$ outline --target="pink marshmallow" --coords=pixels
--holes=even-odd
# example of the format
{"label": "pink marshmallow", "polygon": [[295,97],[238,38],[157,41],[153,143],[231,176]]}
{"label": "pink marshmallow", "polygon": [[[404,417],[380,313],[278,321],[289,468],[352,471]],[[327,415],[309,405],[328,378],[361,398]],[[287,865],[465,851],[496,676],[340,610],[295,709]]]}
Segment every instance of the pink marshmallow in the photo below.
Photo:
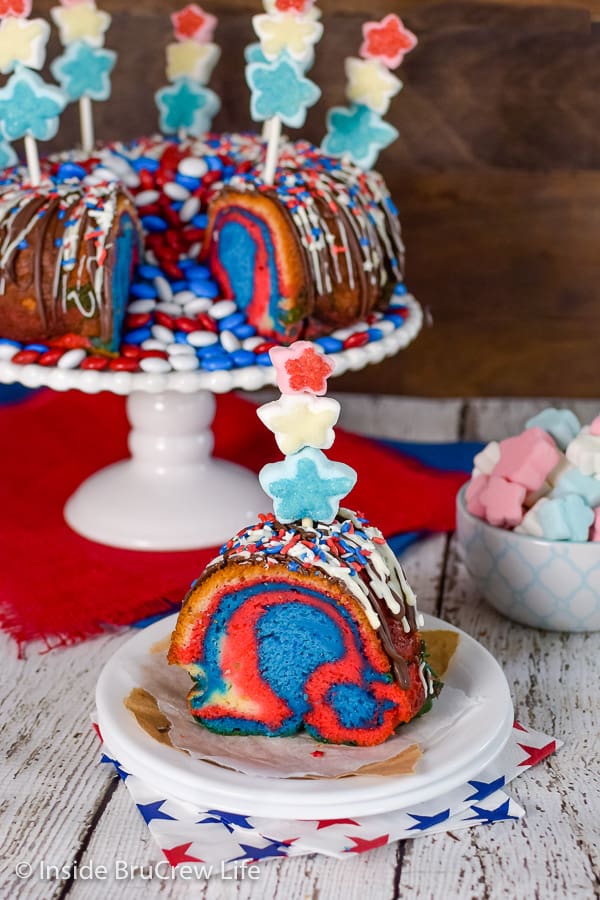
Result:
{"label": "pink marshmallow", "polygon": [[526,488],[522,485],[511,482],[495,474],[489,477],[488,482],[479,495],[479,500],[485,508],[485,518],[490,524],[501,527],[511,528],[520,524],[523,518],[523,506],[526,494]]}
{"label": "pink marshmallow", "polygon": [[467,510],[473,515],[479,518],[486,519],[486,514],[485,507],[481,501],[481,493],[487,486],[489,480],[489,476],[480,474],[473,477],[467,486],[465,497]]}
{"label": "pink marshmallow", "polygon": [[589,428],[589,433],[594,436],[600,436],[600,414],[592,422]]}
{"label": "pink marshmallow", "polygon": [[560,453],[551,437],[539,427],[533,427],[524,431],[520,435],[506,439],[500,442],[500,458],[493,471],[493,475],[507,480],[525,488],[529,491],[537,491],[542,487],[549,473],[553,470],[560,460]]}
{"label": "pink marshmallow", "polygon": [[600,542],[600,506],[594,510],[594,520],[590,529],[589,540],[593,542]]}

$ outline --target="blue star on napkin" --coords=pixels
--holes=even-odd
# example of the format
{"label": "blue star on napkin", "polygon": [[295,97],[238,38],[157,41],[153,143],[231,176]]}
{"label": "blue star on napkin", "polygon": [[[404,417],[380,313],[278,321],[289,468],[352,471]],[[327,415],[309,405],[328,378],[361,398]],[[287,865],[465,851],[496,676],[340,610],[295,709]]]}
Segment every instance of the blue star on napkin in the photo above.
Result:
{"label": "blue star on napkin", "polygon": [[200,136],[209,130],[213,118],[220,109],[220,101],[217,95],[208,88],[200,86],[185,77],[177,80],[173,84],[159,90],[155,96],[160,115],[160,124],[163,131],[169,134],[177,133],[182,130],[191,135]]}
{"label": "blue star on napkin", "polygon": [[246,78],[252,92],[251,101],[251,115],[254,121],[262,121],[278,116],[289,127],[302,127],[306,118],[307,108],[317,102],[322,93],[316,84],[304,76],[302,69],[289,58],[282,54],[275,60],[269,63],[253,62],[246,66]]}
{"label": "blue star on napkin", "polygon": [[110,74],[116,62],[116,52],[102,48],[95,48],[83,41],[69,44],[64,53],[53,61],[50,68],[53,75],[66,93],[71,101],[75,101],[83,97],[88,97],[97,101],[104,101],[108,99],[111,91]]}
{"label": "blue star on napkin", "polygon": [[332,522],[339,510],[339,501],[351,491],[356,482],[356,472],[350,467],[344,464],[331,461],[319,450],[312,448],[305,448],[280,462],[268,464],[259,472],[259,479],[264,491],[273,499],[275,516],[284,524],[307,518],[326,523]]}
{"label": "blue star on napkin", "polygon": [[61,89],[53,85],[48,84],[33,70],[20,67],[14,73],[6,84],[0,90],[0,128],[5,138],[10,141],[29,135],[39,140],[49,140],[56,135],[59,125],[59,117],[67,103],[67,97]]}
{"label": "blue star on napkin", "polygon": [[327,114],[327,134],[322,143],[323,150],[333,156],[349,155],[356,164],[366,169],[373,167],[380,150],[392,143],[398,136],[398,131],[382,119],[381,116],[366,106],[359,104],[351,104],[349,108],[334,107]]}
{"label": "blue star on napkin", "polygon": [[174,817],[162,811],[161,808],[167,800],[158,800],[145,804],[136,804],[139,811],[147,824],[156,819],[175,821]]}

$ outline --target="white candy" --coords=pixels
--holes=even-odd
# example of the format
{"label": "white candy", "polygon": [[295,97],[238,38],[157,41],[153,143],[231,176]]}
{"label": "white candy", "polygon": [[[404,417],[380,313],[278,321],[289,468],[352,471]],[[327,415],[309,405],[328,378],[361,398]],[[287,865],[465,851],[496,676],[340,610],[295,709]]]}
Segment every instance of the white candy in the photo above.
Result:
{"label": "white candy", "polygon": [[571,471],[574,467],[568,460],[565,455],[561,452],[559,461],[553,470],[548,475],[546,480],[549,486],[552,487],[556,486],[562,477],[566,472]]}
{"label": "white candy", "polygon": [[516,532],[541,538],[545,536],[540,522],[539,515],[540,508],[550,501],[546,498],[540,498],[525,515],[521,523],[513,530]]}
{"label": "white candy", "polygon": [[242,345],[243,349],[252,351],[261,344],[264,343],[264,338],[260,336],[256,335],[251,337],[244,339]]}
{"label": "white candy", "polygon": [[191,291],[187,290],[183,290],[178,292],[173,295],[173,302],[177,302],[180,306],[184,306],[187,303],[195,299],[195,294]]}
{"label": "white candy", "polygon": [[581,430],[581,432],[570,443],[566,450],[566,456],[568,460],[582,472],[582,474],[596,476],[600,475],[600,436],[591,434],[588,425]]}
{"label": "white candy", "polygon": [[183,372],[195,370],[199,368],[199,361],[195,355],[177,355],[170,357],[170,362],[174,370]]}
{"label": "white candy", "polygon": [[110,169],[103,167],[98,167],[94,172],[95,176],[105,182],[115,182],[119,180],[119,176],[115,172]]}
{"label": "white candy", "polygon": [[146,350],[159,350],[163,351],[166,350],[167,344],[163,341],[155,339],[148,339],[141,343],[141,349]]}
{"label": "white candy", "polygon": [[159,200],[160,196],[159,192],[155,190],[146,190],[139,193],[135,198],[135,205],[140,208],[154,204]]}
{"label": "white candy", "polygon": [[231,353],[241,348],[241,343],[237,337],[230,330],[223,330],[220,335],[220,341],[223,347],[227,352]]}
{"label": "white candy", "polygon": [[126,187],[133,189],[138,188],[141,182],[139,177],[135,171],[131,170],[130,172],[122,176],[122,180]]}
{"label": "white candy", "polygon": [[172,330],[160,324],[152,325],[151,333],[154,338],[167,344],[174,342],[174,334]]}
{"label": "white candy", "polygon": [[165,194],[171,199],[177,201],[185,201],[190,195],[189,190],[176,182],[168,182],[163,189]]}
{"label": "white candy", "polygon": [[57,361],[57,367],[61,369],[76,369],[86,357],[86,351],[81,348],[75,348],[68,351]]}
{"label": "white candy", "polygon": [[473,477],[479,474],[489,475],[495,467],[500,458],[500,447],[498,442],[494,441],[487,444],[482,451],[475,455],[474,462]]}
{"label": "white candy", "polygon": [[186,223],[192,220],[194,217],[200,210],[200,202],[199,197],[191,196],[184,204],[179,213],[180,218],[182,222]]}
{"label": "white candy", "polygon": [[200,179],[208,172],[208,165],[203,159],[194,157],[186,157],[179,163],[178,170],[181,175],[188,177]]}
{"label": "white candy", "polygon": [[9,344],[0,344],[0,359],[6,360],[10,360],[17,353],[20,349]]}
{"label": "white candy", "polygon": [[219,320],[235,312],[237,309],[235,302],[231,300],[223,300],[212,304],[212,305],[208,311],[212,318]]}
{"label": "white candy", "polygon": [[375,323],[374,327],[381,331],[384,334],[388,334],[397,329],[393,322],[389,320],[381,319]]}
{"label": "white candy", "polygon": [[147,313],[153,311],[156,306],[156,301],[153,299],[138,299],[140,300],[135,300],[130,303],[127,308],[127,313],[136,314]]}
{"label": "white candy", "polygon": [[169,361],[159,357],[140,358],[139,365],[142,371],[149,373],[166,373],[172,371],[172,366]]}
{"label": "white candy", "polygon": [[196,242],[189,248],[188,255],[189,259],[194,259],[200,256],[202,249],[201,243]]}
{"label": "white candy", "polygon": [[156,305],[156,310],[163,312],[169,315],[181,315],[181,309],[178,304],[171,302],[161,302]]}
{"label": "white candy", "polygon": [[208,331],[195,331],[187,334],[187,340],[189,344],[195,347],[205,347],[214,344],[218,341],[217,335]]}
{"label": "white candy", "polygon": [[188,344],[175,343],[167,345],[166,349],[169,356],[190,355],[195,357],[195,351],[193,347]]}
{"label": "white candy", "polygon": [[163,302],[168,303],[173,300],[173,292],[170,284],[164,276],[157,276],[154,280],[154,286],[160,298]]}
{"label": "white candy", "polygon": [[208,298],[203,298],[199,297],[184,304],[183,311],[186,316],[194,317],[199,313],[208,311],[207,310],[211,307],[212,303]]}

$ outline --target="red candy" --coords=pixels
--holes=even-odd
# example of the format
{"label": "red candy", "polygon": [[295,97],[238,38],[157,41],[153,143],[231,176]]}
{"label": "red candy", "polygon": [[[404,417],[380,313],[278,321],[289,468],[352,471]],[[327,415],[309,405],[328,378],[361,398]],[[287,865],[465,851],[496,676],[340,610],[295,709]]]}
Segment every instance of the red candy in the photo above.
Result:
{"label": "red candy", "polygon": [[137,371],[139,367],[138,360],[129,358],[117,358],[109,362],[109,369],[115,371]]}
{"label": "red candy", "polygon": [[47,351],[46,353],[43,353],[39,359],[39,364],[43,366],[51,366],[55,365],[58,360],[63,356],[64,350],[60,348],[56,348]]}
{"label": "red candy", "polygon": [[151,321],[151,313],[140,313],[138,314],[131,314],[127,316],[126,325],[127,330],[133,330],[142,327]]}
{"label": "red candy", "polygon": [[123,357],[134,359],[139,359],[143,351],[136,345],[126,344],[128,345],[121,345],[120,352]]}
{"label": "red candy", "polygon": [[109,364],[109,359],[105,357],[94,356],[90,356],[81,362],[80,368],[86,370],[102,370],[107,368]]}
{"label": "red candy", "polygon": [[217,333],[218,331],[218,327],[214,319],[205,313],[200,313],[197,318],[205,330],[212,331],[210,332]]}
{"label": "red candy", "polygon": [[155,314],[155,319],[156,323],[161,325],[169,329],[173,329],[174,322],[172,317],[161,311],[157,311]]}
{"label": "red candy", "polygon": [[23,350],[17,352],[12,358],[11,362],[21,365],[25,365],[37,362],[40,356],[39,351],[29,350]]}
{"label": "red candy", "polygon": [[198,330],[198,321],[189,318],[183,317],[175,319],[174,325],[176,330],[186,333],[190,333]]}
{"label": "red candy", "polygon": [[370,339],[367,331],[361,331],[363,332],[358,332],[349,336],[343,343],[344,349],[347,349],[364,346],[368,343]]}
{"label": "red candy", "polygon": [[164,359],[168,359],[168,354],[164,351],[156,349],[150,350],[141,350],[139,358],[151,358],[151,357]]}

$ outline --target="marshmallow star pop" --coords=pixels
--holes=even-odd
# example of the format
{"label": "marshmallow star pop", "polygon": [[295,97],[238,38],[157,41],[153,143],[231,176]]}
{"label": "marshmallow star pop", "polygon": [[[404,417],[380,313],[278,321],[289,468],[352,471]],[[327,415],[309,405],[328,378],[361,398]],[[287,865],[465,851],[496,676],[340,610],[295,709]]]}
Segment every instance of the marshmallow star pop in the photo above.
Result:
{"label": "marshmallow star pop", "polygon": [[416,47],[417,39],[403,24],[396,14],[389,14],[380,22],[368,22],[363,25],[363,42],[359,50],[360,58],[348,57],[345,62],[347,81],[346,95],[350,103],[349,107],[333,107],[327,115],[327,134],[322,143],[323,149],[332,156],[348,156],[358,165],[366,169],[373,166],[380,150],[392,143],[398,136],[397,130],[383,120],[382,116],[387,113],[391,100],[402,88],[402,83],[390,70],[396,69],[402,62],[406,53]]}
{"label": "marshmallow star pop", "polygon": [[51,64],[52,73],[67,95],[70,102],[79,102],[82,150],[91,154],[95,143],[92,101],[107,101],[111,91],[110,75],[116,62],[116,52],[103,48],[105,33],[111,24],[111,16],[107,13],[97,9],[94,0],[61,0],[62,6],[51,8],[51,15],[58,28],[61,41],[66,48],[65,52]]}
{"label": "marshmallow star pop", "polygon": [[305,528],[311,528],[314,520],[330,524],[338,513],[340,500],[350,492],[356,483],[356,472],[349,466],[329,460],[321,450],[331,448],[334,441],[333,427],[339,418],[340,407],[336,400],[320,396],[326,392],[327,378],[333,373],[333,363],[318,352],[310,342],[299,341],[287,348],[272,348],[270,354],[282,395],[279,400],[264,405],[257,412],[260,419],[274,434],[279,447],[286,455],[285,460],[264,466],[259,475],[261,486],[273,500],[275,516],[282,523],[301,521]]}
{"label": "marshmallow star pop", "polygon": [[199,136],[210,130],[212,120],[221,107],[218,96],[206,86],[220,55],[220,49],[212,40],[217,23],[216,17],[205,12],[197,4],[190,4],[171,16],[176,41],[167,45],[167,78],[170,84],[157,92],[155,98],[159,111],[161,128],[167,134],[178,134],[183,141],[188,135]]}
{"label": "marshmallow star pop", "polygon": [[[46,83],[35,71],[43,68],[50,28],[44,20],[26,18],[31,10],[31,3],[23,0],[11,0],[0,5],[0,71],[4,74],[12,73],[8,81],[0,90],[0,133],[4,141],[10,142],[24,138],[30,180],[33,186],[39,185],[41,177],[37,140],[48,140],[54,137],[59,128],[59,117],[67,102],[66,94],[57,87]],[[7,145],[3,143],[5,159],[14,159]]]}
{"label": "marshmallow star pop", "polygon": [[274,182],[281,134],[281,123],[297,128],[304,126],[307,108],[315,104],[321,95],[320,88],[304,75],[314,59],[314,46],[322,37],[323,27],[318,20],[318,12],[309,0],[298,0],[292,5],[286,0],[270,0],[265,5],[267,12],[253,17],[253,27],[259,39],[262,59],[256,57],[255,53],[247,55],[246,80],[251,91],[251,116],[254,121],[264,122],[267,147],[262,179],[268,186]]}

